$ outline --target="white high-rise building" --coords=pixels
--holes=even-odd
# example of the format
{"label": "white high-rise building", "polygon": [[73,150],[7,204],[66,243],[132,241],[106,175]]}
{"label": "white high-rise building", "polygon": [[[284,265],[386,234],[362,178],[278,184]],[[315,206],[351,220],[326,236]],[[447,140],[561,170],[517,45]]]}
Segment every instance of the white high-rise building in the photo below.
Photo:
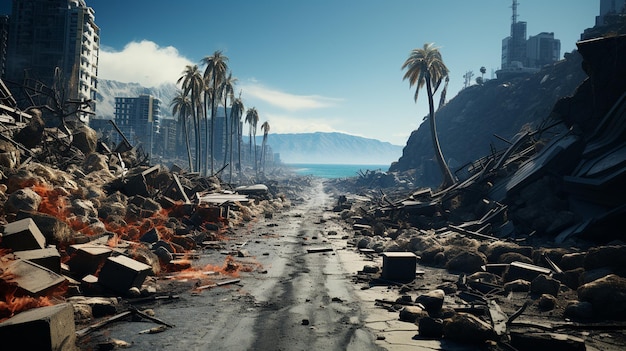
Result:
{"label": "white high-rise building", "polygon": [[79,106],[81,101],[90,101],[89,106],[85,106],[74,115],[85,122],[89,122],[89,117],[95,110],[95,103],[97,91],[97,79],[100,38],[100,29],[95,23],[95,11],[87,6],[84,0],[13,0],[11,14],[9,20],[9,29],[5,81],[10,84],[21,108],[26,108],[35,105],[51,105],[51,92],[55,90],[57,97],[55,103],[63,105],[69,113]]}

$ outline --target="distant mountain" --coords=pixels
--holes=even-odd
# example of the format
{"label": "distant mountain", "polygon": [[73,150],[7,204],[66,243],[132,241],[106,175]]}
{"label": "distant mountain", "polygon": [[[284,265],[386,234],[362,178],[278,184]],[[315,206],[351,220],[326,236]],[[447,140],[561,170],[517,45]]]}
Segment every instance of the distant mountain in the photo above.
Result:
{"label": "distant mountain", "polygon": [[[394,145],[387,142],[335,132],[331,133],[317,132],[313,133],[277,134],[269,133],[268,142],[274,152],[280,154],[281,161],[285,163],[328,163],[389,165],[400,157],[402,153],[402,146]],[[257,145],[261,145],[262,137],[257,137]]]}
{"label": "distant mountain", "polygon": [[175,96],[177,88],[175,84],[163,84],[157,87],[151,88],[146,88],[136,83],[124,83],[112,80],[98,79],[98,92],[96,100],[96,114],[97,118],[104,118],[109,119],[114,117],[115,105],[115,97],[137,97],[143,94],[149,94],[161,100],[161,106],[160,115],[164,118],[173,118],[169,105],[171,100]]}

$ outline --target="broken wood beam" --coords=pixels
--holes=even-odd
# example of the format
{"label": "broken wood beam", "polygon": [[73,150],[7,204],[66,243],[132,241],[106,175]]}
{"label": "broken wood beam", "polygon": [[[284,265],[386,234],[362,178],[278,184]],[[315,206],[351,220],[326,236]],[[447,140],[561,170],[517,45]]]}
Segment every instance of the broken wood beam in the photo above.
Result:
{"label": "broken wood beam", "polygon": [[112,323],[127,317],[133,313],[130,311],[126,311],[100,321],[94,324],[84,328],[77,331],[76,332],[77,337],[81,337],[85,336],[94,331],[110,323]]}

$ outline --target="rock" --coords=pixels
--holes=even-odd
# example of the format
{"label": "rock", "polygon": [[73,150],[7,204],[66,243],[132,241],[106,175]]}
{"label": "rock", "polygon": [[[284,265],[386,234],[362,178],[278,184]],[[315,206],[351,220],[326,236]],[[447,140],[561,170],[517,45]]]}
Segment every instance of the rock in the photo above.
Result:
{"label": "rock", "polygon": [[608,267],[604,267],[602,268],[592,269],[583,271],[581,274],[580,278],[580,282],[581,284],[585,284],[591,282],[609,275],[614,273],[613,269]]}
{"label": "rock", "polygon": [[481,253],[474,251],[465,251],[449,260],[446,266],[447,269],[451,271],[458,271],[468,273],[473,273],[481,270],[481,267],[486,264],[487,261],[485,256]]}
{"label": "rock", "polygon": [[587,320],[592,319],[594,314],[593,311],[593,306],[590,302],[584,301],[570,301],[566,307],[564,311],[564,317],[578,320],[582,319],[583,320]]}
{"label": "rock", "polygon": [[108,168],[107,157],[104,155],[96,153],[90,153],[85,159],[83,163],[83,169],[87,174],[92,172],[105,170],[108,171],[109,167]]}
{"label": "rock", "polygon": [[419,336],[427,338],[441,338],[443,334],[443,327],[444,323],[442,319],[440,318],[424,317],[419,320],[418,328]]}
{"label": "rock", "polygon": [[483,343],[488,340],[496,340],[497,336],[493,328],[487,323],[474,315],[467,313],[459,312],[452,317],[444,320],[443,331],[443,338],[465,343]]}
{"label": "rock", "polygon": [[593,309],[595,317],[619,320],[626,320],[626,278],[611,274],[604,277],[583,285],[578,288],[577,292],[580,301],[588,301],[593,305]]}
{"label": "rock", "polygon": [[428,312],[418,306],[405,306],[400,310],[399,315],[399,319],[406,322],[415,323],[420,319],[424,317],[428,317]]}
{"label": "rock", "polygon": [[365,273],[378,273],[380,270],[381,269],[377,266],[373,265],[365,265],[362,270],[364,274]]}
{"label": "rock", "polygon": [[532,283],[522,279],[518,279],[504,284],[504,287],[505,291],[509,292],[529,292],[530,290],[531,284]]}
{"label": "rock", "polygon": [[25,211],[32,212],[37,211],[42,201],[41,196],[36,193],[36,192],[29,188],[24,188],[15,191],[9,195],[4,207],[5,212],[10,213],[16,213],[20,211]]}
{"label": "rock", "polygon": [[500,256],[507,253],[517,253],[527,257],[530,257],[532,254],[532,247],[526,246],[521,246],[517,244],[509,242],[497,241],[492,243],[487,246],[484,252],[486,256],[488,261],[492,263],[498,263],[500,260]]}
{"label": "rock", "polygon": [[553,296],[557,296],[560,289],[560,282],[555,279],[543,274],[541,274],[532,280],[530,290],[531,293],[540,295],[545,294],[549,294]]}
{"label": "rock", "polygon": [[591,248],[587,253],[584,260],[584,266],[585,270],[589,270],[607,267],[614,269],[617,273],[618,269],[623,272],[626,271],[626,245],[616,245],[614,246],[604,246]]}
{"label": "rock", "polygon": [[557,303],[557,300],[555,296],[548,294],[542,294],[539,299],[538,302],[538,306],[540,310],[545,311],[549,311],[554,309]]}
{"label": "rock", "polygon": [[16,217],[16,221],[25,218],[32,218],[35,223],[45,237],[47,243],[55,245],[68,243],[72,241],[74,232],[73,231],[68,224],[57,218],[51,215],[40,212],[33,212],[19,211]]}
{"label": "rock", "polygon": [[586,253],[570,253],[568,254],[564,254],[561,258],[559,265],[560,268],[565,271],[568,270],[572,270],[584,267],[584,264]]}
{"label": "rock", "polygon": [[86,155],[87,155],[95,151],[96,149],[98,138],[96,131],[89,127],[83,123],[75,123],[71,128],[73,137],[72,144]]}
{"label": "rock", "polygon": [[444,290],[439,289],[435,289],[419,296],[414,301],[423,305],[426,310],[430,313],[434,313],[438,312],[442,308],[445,296]]}
{"label": "rock", "polygon": [[571,289],[575,290],[579,287],[581,278],[584,271],[584,268],[578,268],[576,269],[569,270],[558,273],[553,273],[553,278],[558,280],[564,285]]}
{"label": "rock", "polygon": [[29,111],[32,117],[29,121],[27,125],[14,135],[14,140],[23,145],[27,148],[30,149],[34,148],[40,144],[42,140],[43,132],[45,128],[45,123],[42,117],[42,112],[38,109],[33,109]]}

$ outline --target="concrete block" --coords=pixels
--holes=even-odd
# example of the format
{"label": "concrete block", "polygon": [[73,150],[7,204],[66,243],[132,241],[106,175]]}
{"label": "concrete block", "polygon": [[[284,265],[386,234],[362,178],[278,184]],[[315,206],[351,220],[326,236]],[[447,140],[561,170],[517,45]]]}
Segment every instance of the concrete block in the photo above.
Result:
{"label": "concrete block", "polygon": [[46,242],[45,238],[35,223],[31,218],[27,218],[19,220],[4,225],[1,243],[3,247],[11,249],[14,251],[19,251],[39,249],[45,248]]}
{"label": "concrete block", "polygon": [[70,247],[73,252],[68,263],[71,272],[79,276],[83,276],[96,273],[99,268],[103,266],[106,260],[113,253],[112,249],[104,245],[84,244],[77,244]]}
{"label": "concrete block", "polygon": [[11,282],[15,284],[29,295],[34,296],[44,295],[47,290],[53,288],[67,280],[64,277],[44,267],[30,261],[18,259],[13,261],[7,262],[0,265],[0,270],[4,270],[4,273],[12,277]]}
{"label": "concrete block", "polygon": [[[0,339],[8,349],[33,350],[44,350],[75,351],[79,349],[76,346],[76,336],[74,314],[74,309],[70,303],[63,303],[58,305],[36,308],[18,314],[0,324]],[[12,343],[13,347],[9,347]]]}
{"label": "concrete block", "polygon": [[383,265],[381,277],[386,280],[400,282],[409,282],[414,280],[416,276],[417,257],[414,253],[408,252],[386,252],[382,254],[383,260]]}
{"label": "concrete block", "polygon": [[13,253],[18,259],[28,260],[44,267],[58,274],[61,274],[61,265],[60,254],[56,248],[57,247],[49,247],[49,248],[33,250],[19,251]]}
{"label": "concrete block", "polygon": [[98,276],[99,283],[104,287],[120,294],[126,294],[130,288],[135,287],[140,288],[147,276],[152,271],[151,266],[145,264],[125,256],[121,255],[120,256],[108,257]]}

